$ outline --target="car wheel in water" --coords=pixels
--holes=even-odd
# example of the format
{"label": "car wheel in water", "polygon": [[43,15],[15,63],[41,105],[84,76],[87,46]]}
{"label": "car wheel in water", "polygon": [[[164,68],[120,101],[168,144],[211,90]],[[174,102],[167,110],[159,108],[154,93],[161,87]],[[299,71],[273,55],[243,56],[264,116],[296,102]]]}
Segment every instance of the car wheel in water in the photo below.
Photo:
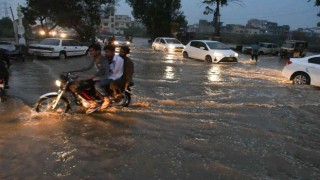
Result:
{"label": "car wheel in water", "polygon": [[304,73],[299,73],[293,76],[295,77],[291,78],[293,79],[293,83],[295,84],[302,85],[306,85],[310,84],[310,79],[308,75]]}
{"label": "car wheel in water", "polygon": [[189,58],[189,56],[187,52],[185,50],[183,53],[183,57],[185,58]]}
{"label": "car wheel in water", "polygon": [[209,55],[205,57],[205,63],[212,63],[212,60],[211,55],[210,57]]}
{"label": "car wheel in water", "polygon": [[64,52],[60,52],[59,57],[60,60],[65,60],[66,58],[66,53]]}

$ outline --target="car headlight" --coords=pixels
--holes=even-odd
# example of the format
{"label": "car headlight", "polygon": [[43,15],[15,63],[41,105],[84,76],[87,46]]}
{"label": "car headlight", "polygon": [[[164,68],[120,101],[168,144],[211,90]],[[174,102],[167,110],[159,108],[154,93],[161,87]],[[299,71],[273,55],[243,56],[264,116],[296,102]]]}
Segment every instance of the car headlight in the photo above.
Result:
{"label": "car headlight", "polygon": [[120,43],[118,41],[114,41],[114,45],[118,45]]}
{"label": "car headlight", "polygon": [[240,55],[237,53],[236,52],[234,56],[237,57]]}
{"label": "car headlight", "polygon": [[169,45],[168,48],[170,49],[174,49],[176,47],[173,45]]}
{"label": "car headlight", "polygon": [[61,82],[60,80],[56,80],[55,82],[56,86],[60,87],[62,83]]}

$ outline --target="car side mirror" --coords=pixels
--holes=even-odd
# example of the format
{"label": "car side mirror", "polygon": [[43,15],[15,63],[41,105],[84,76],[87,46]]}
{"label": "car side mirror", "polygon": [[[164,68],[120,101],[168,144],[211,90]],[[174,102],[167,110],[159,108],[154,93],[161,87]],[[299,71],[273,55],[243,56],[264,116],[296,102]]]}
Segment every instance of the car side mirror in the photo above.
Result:
{"label": "car side mirror", "polygon": [[206,50],[206,48],[204,47],[200,47],[201,50]]}

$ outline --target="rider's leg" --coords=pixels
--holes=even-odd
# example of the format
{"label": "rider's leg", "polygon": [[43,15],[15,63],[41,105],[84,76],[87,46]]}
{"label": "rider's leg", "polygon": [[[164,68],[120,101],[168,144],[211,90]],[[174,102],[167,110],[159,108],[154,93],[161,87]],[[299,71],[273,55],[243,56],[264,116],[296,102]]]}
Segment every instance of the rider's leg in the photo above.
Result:
{"label": "rider's leg", "polygon": [[108,95],[106,91],[106,87],[110,84],[110,80],[108,79],[104,79],[106,80],[96,81],[95,86],[95,88],[103,97],[104,102],[103,103],[101,107],[101,109],[104,109],[108,107],[110,103],[110,98],[109,100]]}

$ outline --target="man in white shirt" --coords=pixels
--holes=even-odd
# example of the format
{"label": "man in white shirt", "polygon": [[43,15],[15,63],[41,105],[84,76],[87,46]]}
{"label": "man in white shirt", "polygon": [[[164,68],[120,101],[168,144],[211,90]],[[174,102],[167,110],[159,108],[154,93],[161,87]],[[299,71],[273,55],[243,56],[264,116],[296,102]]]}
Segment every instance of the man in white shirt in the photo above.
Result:
{"label": "man in white shirt", "polygon": [[[124,62],[123,58],[118,55],[115,54],[115,47],[110,45],[108,45],[104,47],[105,55],[109,61],[109,79],[110,81],[107,87],[109,87],[110,83],[112,80],[115,81],[121,78],[122,78],[124,69]],[[108,104],[105,100],[105,102],[101,107],[101,109],[104,109],[108,107],[110,102],[110,99]]]}

